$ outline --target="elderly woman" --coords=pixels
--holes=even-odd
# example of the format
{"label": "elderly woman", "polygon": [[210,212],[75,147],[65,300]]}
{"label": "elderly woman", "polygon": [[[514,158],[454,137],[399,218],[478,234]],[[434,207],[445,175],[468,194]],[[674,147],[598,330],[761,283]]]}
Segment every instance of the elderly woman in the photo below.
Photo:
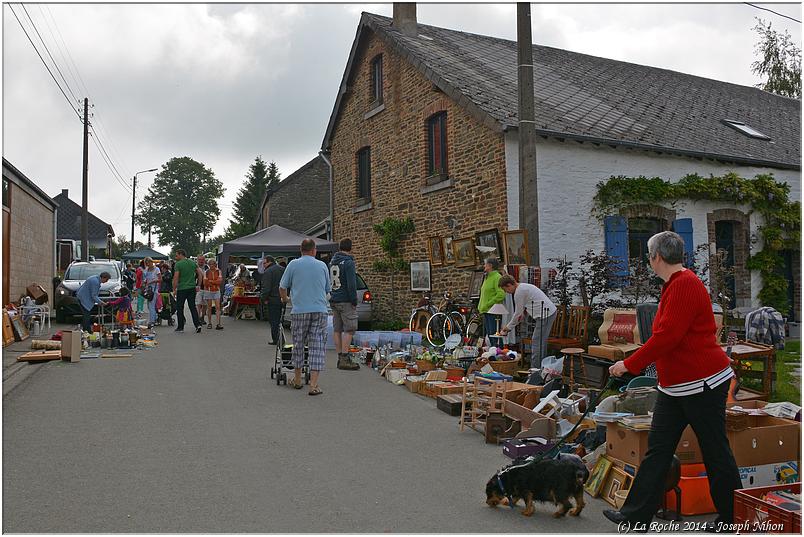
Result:
{"label": "elderly woman", "polygon": [[630,524],[633,529],[642,530],[651,522],[665,491],[656,483],[664,483],[677,445],[684,429],[690,425],[697,437],[701,448],[713,502],[718,512],[713,530],[728,530],[733,518],[733,491],[741,487],[740,476],[726,435],[725,408],[732,371],[729,359],[716,340],[716,325],[709,295],[704,285],[693,272],[683,267],[684,240],[674,232],[664,231],[651,237],[648,242],[649,263],[654,272],[665,282],[653,326],[652,335],[642,347],[624,361],[619,361],[610,367],[610,374],[617,377],[629,372],[636,375],[654,361],[658,375],[658,396],[654,409],[646,456],[640,466],[626,501],[619,511],[603,511],[608,519],[619,524]]}
{"label": "elderly woman", "polygon": [[150,329],[157,321],[157,300],[159,293],[159,289],[161,277],[160,269],[156,267],[152,258],[148,257],[144,259],[145,267],[143,271],[142,282],[142,293],[144,298],[148,303],[149,318],[148,325]]}
{"label": "elderly woman", "polygon": [[495,258],[487,258],[484,263],[484,271],[486,275],[482,284],[480,292],[480,297],[478,305],[478,311],[483,314],[484,326],[484,332],[489,338],[490,345],[499,345],[501,338],[491,336],[498,332],[500,320],[500,316],[488,313],[491,308],[496,304],[503,302],[505,298],[505,294],[498,284],[502,275],[500,271],[500,262]]}

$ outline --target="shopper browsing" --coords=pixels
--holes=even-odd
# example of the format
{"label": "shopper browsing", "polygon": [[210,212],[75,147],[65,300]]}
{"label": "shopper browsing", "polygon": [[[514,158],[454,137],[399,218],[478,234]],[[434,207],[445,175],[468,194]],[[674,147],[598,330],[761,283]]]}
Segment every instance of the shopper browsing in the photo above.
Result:
{"label": "shopper browsing", "polygon": [[88,277],[79,288],[76,294],[82,313],[82,329],[87,332],[90,332],[92,327],[91,315],[91,311],[96,304],[106,304],[99,297],[101,285],[107,282],[111,277],[110,273],[104,271],[99,274]]}
{"label": "shopper browsing", "polygon": [[742,486],[737,466],[726,435],[725,422],[725,406],[732,372],[729,359],[716,340],[716,325],[708,291],[695,274],[683,267],[684,241],[677,233],[666,231],[652,236],[647,243],[650,267],[664,282],[651,336],[644,345],[628,358],[611,366],[610,375],[621,376],[627,372],[637,375],[648,365],[655,362],[658,378],[658,397],[655,403],[646,456],[640,465],[627,499],[619,511],[608,510],[603,513],[608,519],[618,524],[627,523],[638,529],[650,523],[661,501],[664,491],[657,483],[664,483],[683,430],[690,425],[698,439],[706,468],[711,496],[718,513],[714,530],[729,529],[718,524],[732,524],[734,505],[733,492]]}
{"label": "shopper browsing", "polygon": [[300,390],[303,386],[301,376],[305,343],[308,347],[311,374],[309,395],[319,395],[323,393],[318,384],[320,372],[324,369],[327,320],[328,316],[328,296],[331,290],[329,271],[326,264],[316,259],[316,246],[313,239],[304,239],[301,244],[301,257],[290,262],[287,267],[280,282],[280,295],[284,303],[289,301],[289,292],[292,297],[291,326],[293,346],[292,357],[294,368],[294,378],[293,387]]}
{"label": "shopper browsing", "polygon": [[333,314],[333,337],[338,356],[337,368],[344,370],[359,370],[359,365],[351,360],[349,351],[353,335],[357,328],[357,298],[355,261],[352,253],[352,241],[347,238],[340,241],[339,250],[332,258],[329,267],[332,291],[330,303]]}
{"label": "shopper browsing", "polygon": [[220,288],[223,278],[222,272],[217,266],[217,261],[211,258],[208,262],[208,269],[204,276],[203,295],[206,302],[206,307],[208,314],[208,329],[212,329],[212,308],[215,307],[216,321],[215,330],[222,330],[221,319]]}
{"label": "shopper browsing", "polygon": [[533,319],[538,321],[532,335],[532,348],[531,367],[539,368],[546,352],[548,337],[556,317],[557,308],[541,289],[534,285],[525,283],[519,283],[512,277],[507,275],[500,278],[499,285],[506,293],[512,294],[516,306],[511,321],[500,330],[501,335],[506,335],[528,316]]}
{"label": "shopper browsing", "polygon": [[185,302],[189,302],[193,323],[196,329],[196,333],[201,332],[202,326],[199,320],[197,308],[195,307],[197,287],[197,281],[203,281],[203,274],[197,264],[187,258],[185,250],[181,249],[176,251],[176,263],[174,268],[173,283],[174,295],[176,298],[177,320],[177,325],[176,332],[184,332],[185,319],[184,310]]}
{"label": "shopper browsing", "polygon": [[159,296],[160,274],[160,269],[156,267],[152,258],[148,257],[144,259],[145,269],[143,272],[143,297],[148,303],[149,318],[148,323],[149,329],[157,322],[157,301]]}
{"label": "shopper browsing", "polygon": [[273,256],[265,256],[258,268],[258,272],[261,272],[261,294],[260,299],[263,306],[263,312],[266,312],[270,327],[271,340],[268,344],[275,345],[278,343],[279,332],[281,325],[283,306],[279,290],[280,282],[284,273],[285,268],[278,265]]}
{"label": "shopper browsing", "polygon": [[505,292],[499,287],[499,282],[502,275],[499,269],[501,264],[496,258],[490,257],[484,261],[484,271],[486,275],[481,286],[480,296],[478,306],[478,310],[483,316],[484,331],[489,340],[490,345],[499,346],[501,342],[501,338],[493,336],[498,330],[502,316],[488,313],[495,304],[502,303],[505,299]]}

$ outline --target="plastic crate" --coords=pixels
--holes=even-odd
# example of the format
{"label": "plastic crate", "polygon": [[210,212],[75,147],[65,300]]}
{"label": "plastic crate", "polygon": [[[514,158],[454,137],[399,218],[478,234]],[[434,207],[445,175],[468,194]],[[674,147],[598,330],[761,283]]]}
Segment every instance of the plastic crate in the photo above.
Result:
{"label": "plastic crate", "polygon": [[738,525],[740,533],[770,533],[801,534],[802,530],[801,523],[801,511],[795,512],[786,510],[768,503],[760,498],[767,492],[782,490],[788,490],[801,494],[801,482],[797,483],[737,490],[734,494],[734,523]]}

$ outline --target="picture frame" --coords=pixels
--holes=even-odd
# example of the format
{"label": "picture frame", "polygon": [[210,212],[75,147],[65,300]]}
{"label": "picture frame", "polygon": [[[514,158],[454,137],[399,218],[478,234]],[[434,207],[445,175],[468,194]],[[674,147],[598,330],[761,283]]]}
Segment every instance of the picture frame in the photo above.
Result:
{"label": "picture frame", "polygon": [[602,490],[602,496],[604,500],[612,506],[616,507],[616,493],[621,490],[626,490],[630,489],[630,484],[631,478],[624,470],[618,467],[612,467],[608,473],[605,483]]}
{"label": "picture frame", "polygon": [[456,239],[452,241],[455,260],[455,267],[460,268],[472,267],[476,266],[475,257],[475,244],[473,236],[468,238]]}
{"label": "picture frame", "polygon": [[433,236],[428,238],[427,245],[428,243],[428,253],[431,266],[441,266],[445,264],[445,258],[443,242],[440,236]]}
{"label": "picture frame", "polygon": [[443,243],[444,259],[444,263],[450,265],[455,263],[455,255],[453,247],[453,237],[449,236],[450,237],[444,237],[442,241]]}
{"label": "picture frame", "polygon": [[584,487],[585,491],[589,493],[593,497],[598,497],[606,482],[608,474],[613,465],[612,461],[602,454],[598,459]]}
{"label": "picture frame", "polygon": [[469,282],[468,294],[469,298],[476,298],[480,296],[481,287],[483,282],[485,278],[485,272],[481,271],[472,271]]}
{"label": "picture frame", "polygon": [[415,292],[420,291],[431,291],[431,267],[429,261],[412,261],[410,264],[410,269],[411,291]]}
{"label": "picture frame", "polygon": [[15,315],[10,319],[14,335],[14,339],[17,341],[23,341],[29,338],[29,333],[26,326],[22,321],[19,315]]}
{"label": "picture frame", "polygon": [[503,231],[503,243],[504,263],[507,265],[528,265],[530,257],[529,255],[526,230],[510,230],[508,231]]}
{"label": "picture frame", "polygon": [[478,264],[482,264],[488,257],[495,257],[502,262],[502,251],[499,231],[495,228],[475,233],[475,251]]}

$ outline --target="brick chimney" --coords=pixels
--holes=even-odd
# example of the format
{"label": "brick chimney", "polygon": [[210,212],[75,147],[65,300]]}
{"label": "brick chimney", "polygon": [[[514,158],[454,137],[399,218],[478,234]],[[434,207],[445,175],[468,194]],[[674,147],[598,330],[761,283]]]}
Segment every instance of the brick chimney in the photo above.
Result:
{"label": "brick chimney", "polygon": [[68,189],[62,189],[61,193],[64,197],[68,198]]}
{"label": "brick chimney", "polygon": [[416,12],[416,3],[393,3],[393,21],[392,26],[400,31],[404,35],[411,37],[416,37],[418,34]]}

